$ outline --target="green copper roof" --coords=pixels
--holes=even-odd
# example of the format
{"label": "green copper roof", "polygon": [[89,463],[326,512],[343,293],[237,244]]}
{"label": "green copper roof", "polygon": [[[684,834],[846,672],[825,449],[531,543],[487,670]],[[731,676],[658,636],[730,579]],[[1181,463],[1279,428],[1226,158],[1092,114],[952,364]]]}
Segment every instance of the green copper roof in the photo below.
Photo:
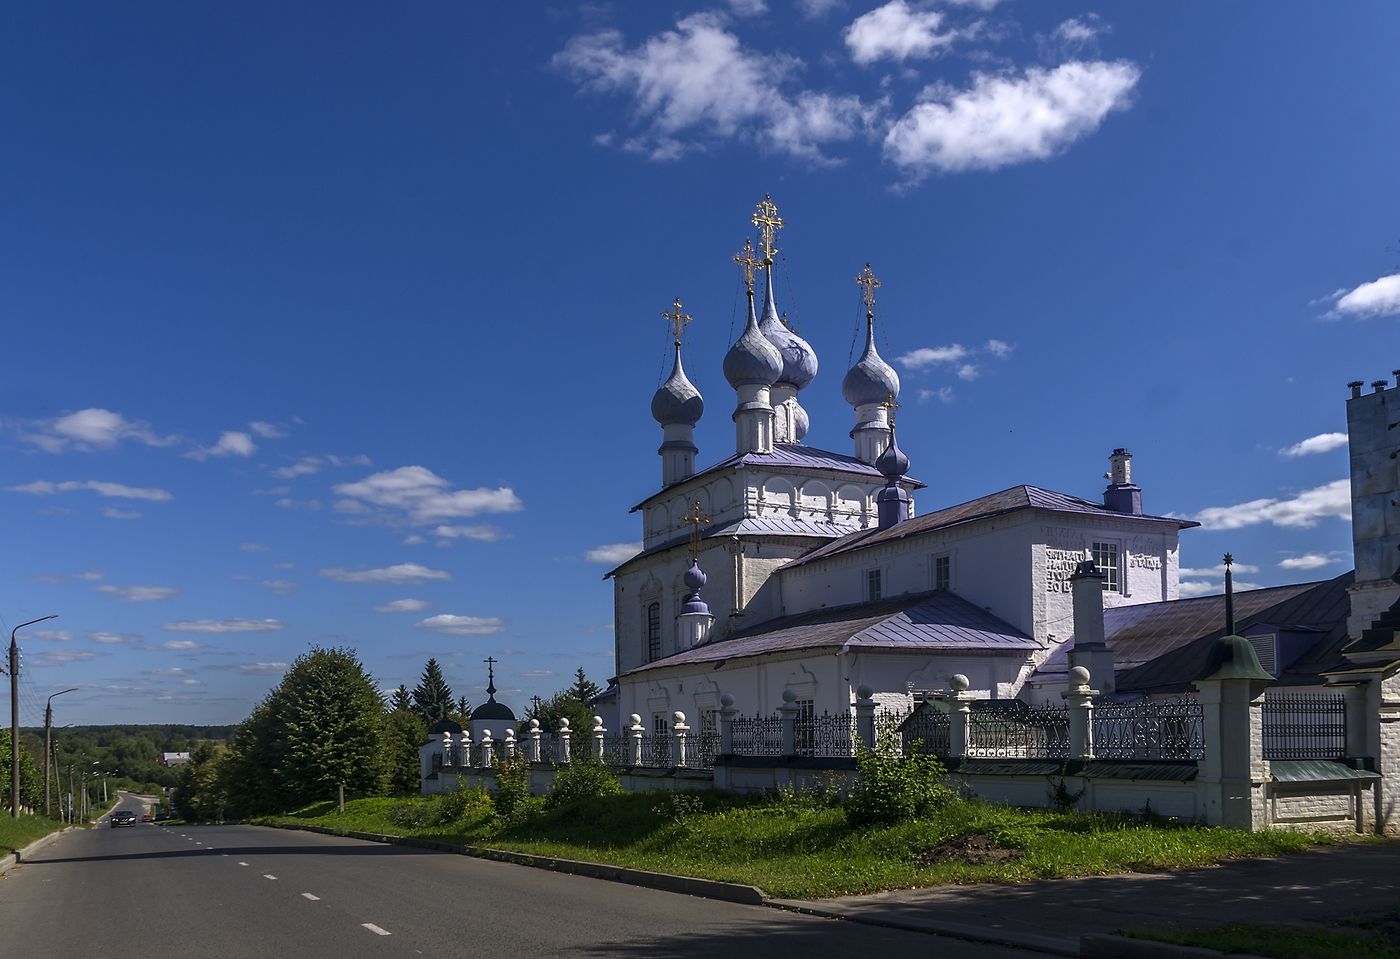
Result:
{"label": "green copper roof", "polygon": [[1206,662],[1199,673],[1194,677],[1195,681],[1211,679],[1246,679],[1272,683],[1273,677],[1262,669],[1255,651],[1249,641],[1239,635],[1228,635],[1220,638],[1213,644]]}

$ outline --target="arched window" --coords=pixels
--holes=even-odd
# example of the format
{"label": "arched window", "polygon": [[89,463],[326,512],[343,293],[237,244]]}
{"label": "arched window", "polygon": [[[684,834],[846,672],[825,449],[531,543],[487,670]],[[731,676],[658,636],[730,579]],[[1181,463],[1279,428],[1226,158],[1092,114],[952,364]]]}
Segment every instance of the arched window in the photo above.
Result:
{"label": "arched window", "polygon": [[654,661],[661,658],[661,608],[659,603],[651,603],[647,611],[647,626],[649,661]]}

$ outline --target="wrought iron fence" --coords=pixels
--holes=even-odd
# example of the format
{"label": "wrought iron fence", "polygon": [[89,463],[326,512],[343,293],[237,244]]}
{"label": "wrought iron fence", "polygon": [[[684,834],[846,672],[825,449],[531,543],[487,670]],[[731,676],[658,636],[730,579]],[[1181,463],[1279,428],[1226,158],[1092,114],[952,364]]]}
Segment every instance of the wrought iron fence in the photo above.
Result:
{"label": "wrought iron fence", "polygon": [[717,731],[706,731],[694,736],[688,737],[686,745],[688,765],[695,768],[708,769],[713,768],[715,758],[719,751],[720,739]]}
{"label": "wrought iron fence", "polygon": [[[916,708],[912,713],[902,715],[888,714],[891,718],[882,721],[887,723],[893,721],[900,737],[904,752],[928,754],[947,758],[951,751],[951,723],[949,714],[929,703]],[[877,720],[877,730],[881,728],[881,722]]]}
{"label": "wrought iron fence", "polygon": [[778,716],[765,717],[757,715],[753,717],[736,716],[732,723],[732,743],[734,754],[742,756],[781,756],[783,751],[782,719]]}
{"label": "wrought iron fence", "polygon": [[671,744],[672,738],[670,734],[648,734],[641,737],[641,766],[651,768],[668,768],[672,766],[671,755]]}
{"label": "wrought iron fence", "polygon": [[1026,759],[1058,759],[1069,758],[1069,725],[1067,708],[1051,706],[1032,706],[1016,700],[978,702],[969,716],[967,754],[969,758]]}
{"label": "wrought iron fence", "polygon": [[[858,739],[854,724],[854,717],[848,713],[833,715],[826,711],[820,716],[798,718],[794,724],[796,756],[830,758],[848,758],[854,755],[854,744]],[[779,731],[779,747],[781,747],[781,725]]]}
{"label": "wrought iron fence", "polygon": [[1142,760],[1197,760],[1204,756],[1203,712],[1200,701],[1192,696],[1160,700],[1140,700],[1120,703],[1102,702],[1095,705],[1092,714],[1093,751],[1096,758]]}
{"label": "wrought iron fence", "polygon": [[1267,693],[1262,704],[1263,758],[1269,760],[1322,759],[1342,759],[1346,754],[1345,703],[1341,695],[1324,693]]}
{"label": "wrought iron fence", "polygon": [[630,765],[630,737],[625,734],[605,734],[603,738],[603,749],[602,758],[604,762],[614,765]]}

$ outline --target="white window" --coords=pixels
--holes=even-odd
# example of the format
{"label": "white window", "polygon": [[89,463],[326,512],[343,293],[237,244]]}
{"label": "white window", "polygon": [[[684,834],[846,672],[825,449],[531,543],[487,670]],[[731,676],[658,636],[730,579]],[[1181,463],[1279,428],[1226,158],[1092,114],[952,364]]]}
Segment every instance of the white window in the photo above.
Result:
{"label": "white window", "polygon": [[652,716],[652,724],[653,734],[658,735],[665,735],[669,733],[669,724],[665,713],[654,713]]}
{"label": "white window", "polygon": [[866,572],[868,600],[873,602],[882,598],[882,577],[880,569],[873,569]]}
{"label": "white window", "polygon": [[934,561],[934,590],[946,590],[951,588],[951,556],[945,555],[936,557]]}
{"label": "white window", "polygon": [[1092,558],[1099,571],[1105,574],[1105,578],[1103,587],[1105,591],[1121,592],[1120,566],[1118,545],[1114,543],[1093,542],[1092,547]]}

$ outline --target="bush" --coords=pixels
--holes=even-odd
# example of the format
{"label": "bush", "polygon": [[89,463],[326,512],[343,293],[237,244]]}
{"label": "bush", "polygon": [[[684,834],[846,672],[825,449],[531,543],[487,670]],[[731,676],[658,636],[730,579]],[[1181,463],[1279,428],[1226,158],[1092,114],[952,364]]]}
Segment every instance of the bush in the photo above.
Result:
{"label": "bush", "polygon": [[502,764],[497,771],[497,792],[491,796],[491,801],[498,815],[507,817],[531,797],[531,765],[518,754]]}
{"label": "bush", "polygon": [[443,796],[439,802],[443,822],[457,822],[473,814],[488,810],[493,806],[492,797],[483,790],[461,787]]}
{"label": "bush", "polygon": [[590,798],[617,794],[622,792],[620,782],[606,763],[593,757],[573,759],[567,768],[556,768],[554,786],[545,798],[545,809],[556,809]]}
{"label": "bush", "polygon": [[904,756],[900,739],[892,725],[880,728],[876,750],[862,751],[856,757],[858,778],[845,805],[847,822],[853,828],[888,826],[920,818],[949,803],[954,797],[953,791],[940,783],[947,770],[935,756],[917,753]]}
{"label": "bush", "polygon": [[442,822],[445,817],[444,802],[436,797],[427,801],[394,803],[385,813],[386,818],[395,825],[411,829],[420,829],[435,826]]}

